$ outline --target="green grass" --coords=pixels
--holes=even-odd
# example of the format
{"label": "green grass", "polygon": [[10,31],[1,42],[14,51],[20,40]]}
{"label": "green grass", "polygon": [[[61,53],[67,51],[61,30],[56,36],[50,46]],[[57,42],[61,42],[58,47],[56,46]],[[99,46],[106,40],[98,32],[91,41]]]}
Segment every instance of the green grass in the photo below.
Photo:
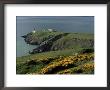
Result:
{"label": "green grass", "polygon": [[80,48],[88,48],[93,47],[93,42],[94,38],[93,34],[89,34],[77,33],[71,33],[61,38],[54,42],[53,43],[52,48],[51,46],[51,50],[61,50],[66,48],[67,49]]}
{"label": "green grass", "polygon": [[[17,65],[16,63],[17,67],[17,74],[29,74],[34,73],[38,74],[41,70],[43,67],[47,66],[53,62],[55,63],[59,61],[59,60],[67,57],[76,55],[76,53],[79,53],[80,55],[80,51],[81,52],[86,49],[81,48],[80,49],[72,50],[74,49],[67,50],[69,49],[65,50],[53,51],[40,53],[26,56],[20,57],[17,58]],[[76,68],[75,70],[78,68],[82,68],[80,67],[79,66],[79,65],[82,65],[89,62],[90,61],[83,60],[85,61],[80,61],[76,62],[73,66],[74,66],[74,65],[79,67]],[[89,73],[89,70],[92,74],[92,71],[90,69],[86,72],[86,68],[85,71],[82,72],[85,73]],[[73,70],[74,72],[71,73],[78,73]],[[81,54],[83,54],[82,52]]]}
{"label": "green grass", "polygon": [[39,44],[44,41],[50,38],[51,37],[62,34],[65,34],[62,32],[52,32],[45,30],[47,31],[37,31],[34,33],[30,32],[32,33],[27,34],[27,40],[28,38],[30,43],[31,41],[31,44],[34,43],[38,42],[37,43]]}
{"label": "green grass", "polygon": [[78,49],[68,49],[55,51],[44,52],[30,55],[27,56],[17,57],[17,63],[21,63],[31,60],[39,60],[49,58],[55,58],[61,56],[67,56],[72,55],[80,51],[82,48]]}
{"label": "green grass", "polygon": [[[79,74],[77,73],[86,74],[93,74],[94,72],[94,66],[93,68],[94,63],[93,60],[86,60],[86,58],[87,57],[90,57],[89,53],[94,53],[94,36],[93,34],[83,33],[69,33],[52,42],[52,46],[50,48],[52,49],[47,49],[51,51],[47,51],[39,53],[29,55],[25,56],[19,57],[16,58],[16,68],[17,74],[34,74],[32,73],[38,74],[42,69],[43,68],[47,67],[53,63],[55,63],[54,65],[57,72],[53,72],[55,73],[64,74]],[[34,44],[38,44],[44,41],[49,39],[51,37],[56,36],[62,34],[66,34],[63,32],[50,32],[46,30],[44,31],[36,31],[35,33],[31,33],[27,34],[28,36],[27,40],[30,40],[32,42],[38,42]],[[63,66],[56,62],[61,62],[59,61],[65,58],[66,59],[70,58],[68,57],[73,55],[73,59],[77,61],[78,58],[80,57],[74,58],[74,56],[81,55],[81,54],[84,55],[84,60],[76,62],[73,64],[72,65],[74,66],[67,64],[68,67],[64,66],[67,68],[58,67],[57,64],[61,66]],[[85,58],[85,52],[88,55]],[[72,59],[71,57],[70,60],[70,64]],[[51,67],[50,69],[52,69]]]}
{"label": "green grass", "polygon": [[[30,35],[34,37],[44,38],[50,36],[50,35],[55,36],[60,34],[64,34],[64,32],[58,32],[60,31],[52,32],[46,30],[46,31],[41,30],[43,31],[36,31],[35,33],[31,33],[27,34]],[[65,37],[66,41],[68,39],[76,38],[81,39],[93,39],[94,37],[94,35],[93,34],[85,33],[70,33]]]}
{"label": "green grass", "polygon": [[[76,41],[76,39],[79,39],[77,41],[80,40],[82,42],[87,42],[85,43],[90,44],[88,42],[89,40],[93,40],[94,39],[94,35],[93,34],[83,33],[68,33],[68,35],[66,35],[56,41],[53,41],[53,45],[52,48],[53,48],[58,45],[62,47],[59,48],[67,48],[66,45],[64,47],[64,44],[66,44],[71,46],[71,44],[78,44]],[[27,41],[29,41],[32,45],[34,43],[35,44],[39,44],[44,41],[49,39],[50,38],[58,35],[65,34],[64,32],[60,32],[58,31],[54,32],[46,31],[48,30],[44,31],[37,31],[34,33],[30,32],[32,33],[27,34],[27,39],[26,37]],[[75,43],[73,43],[74,40]],[[68,44],[67,42],[68,40]]]}
{"label": "green grass", "polygon": [[17,67],[16,68],[17,74],[23,74],[30,73],[39,72],[40,69],[43,68],[44,64],[41,62],[39,62],[31,60],[32,61],[28,61],[23,63],[19,63],[19,65],[17,62]]}

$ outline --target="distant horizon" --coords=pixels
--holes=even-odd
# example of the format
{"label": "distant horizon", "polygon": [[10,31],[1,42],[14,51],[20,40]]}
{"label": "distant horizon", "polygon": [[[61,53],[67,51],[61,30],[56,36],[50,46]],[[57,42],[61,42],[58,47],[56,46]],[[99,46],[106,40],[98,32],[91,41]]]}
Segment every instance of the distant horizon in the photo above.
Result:
{"label": "distant horizon", "polygon": [[[26,27],[27,31],[33,30],[35,27],[38,31],[38,29],[43,30],[41,29],[46,29],[50,28],[63,31],[74,32],[74,31],[76,32],[80,32],[78,31],[83,32],[89,32],[94,33],[94,16],[16,16],[17,28],[19,27],[20,29],[19,30],[23,31]],[[23,28],[20,28],[21,26]],[[19,26],[20,24],[20,27]],[[17,30],[18,32],[18,29]]]}

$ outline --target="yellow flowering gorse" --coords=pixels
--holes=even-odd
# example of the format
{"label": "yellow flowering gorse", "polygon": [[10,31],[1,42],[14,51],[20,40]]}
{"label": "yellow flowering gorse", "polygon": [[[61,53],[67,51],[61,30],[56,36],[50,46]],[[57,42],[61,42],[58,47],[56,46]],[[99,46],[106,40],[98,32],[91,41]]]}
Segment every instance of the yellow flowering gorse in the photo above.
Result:
{"label": "yellow flowering gorse", "polygon": [[[73,65],[73,67],[75,63],[81,61],[89,61],[94,59],[94,54],[92,53],[88,54],[82,54],[74,56],[70,56],[63,58],[58,59],[49,64],[42,69],[41,68],[41,72],[39,73],[44,74],[45,74],[50,72],[54,69],[58,67],[68,67],[69,65]],[[91,68],[94,66],[90,64],[84,64],[84,66],[82,67],[87,68]],[[65,73],[69,71],[70,72],[72,71],[67,70],[63,72],[65,72]],[[55,62],[56,61],[58,62]]]}

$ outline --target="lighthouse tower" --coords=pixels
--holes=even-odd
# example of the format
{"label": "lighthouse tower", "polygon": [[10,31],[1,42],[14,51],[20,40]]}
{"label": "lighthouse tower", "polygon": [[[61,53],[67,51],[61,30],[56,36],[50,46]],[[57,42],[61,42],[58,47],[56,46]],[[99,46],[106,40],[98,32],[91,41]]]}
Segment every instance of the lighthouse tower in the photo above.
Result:
{"label": "lighthouse tower", "polygon": [[34,30],[31,32],[34,33],[36,32],[34,27]]}

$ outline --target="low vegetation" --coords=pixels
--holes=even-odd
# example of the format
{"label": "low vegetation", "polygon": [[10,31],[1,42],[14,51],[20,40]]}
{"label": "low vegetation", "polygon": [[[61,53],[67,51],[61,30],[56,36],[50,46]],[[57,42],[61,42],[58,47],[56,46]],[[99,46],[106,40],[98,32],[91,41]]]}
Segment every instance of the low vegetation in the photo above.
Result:
{"label": "low vegetation", "polygon": [[[32,32],[24,36],[23,36],[26,42],[33,45],[39,45],[43,43],[41,42],[47,41],[47,44],[44,44],[46,45],[39,48],[43,51],[41,52],[36,52],[27,56],[17,57],[16,64],[16,73],[19,74],[94,74],[94,38],[93,34],[77,33],[68,33],[53,31],[52,32],[48,31],[38,31],[34,33],[32,33]],[[52,39],[52,41],[49,41],[50,37],[51,38],[54,37],[56,37]],[[55,38],[59,35],[62,36],[59,38]],[[49,48],[47,49],[43,48],[45,47]]]}

